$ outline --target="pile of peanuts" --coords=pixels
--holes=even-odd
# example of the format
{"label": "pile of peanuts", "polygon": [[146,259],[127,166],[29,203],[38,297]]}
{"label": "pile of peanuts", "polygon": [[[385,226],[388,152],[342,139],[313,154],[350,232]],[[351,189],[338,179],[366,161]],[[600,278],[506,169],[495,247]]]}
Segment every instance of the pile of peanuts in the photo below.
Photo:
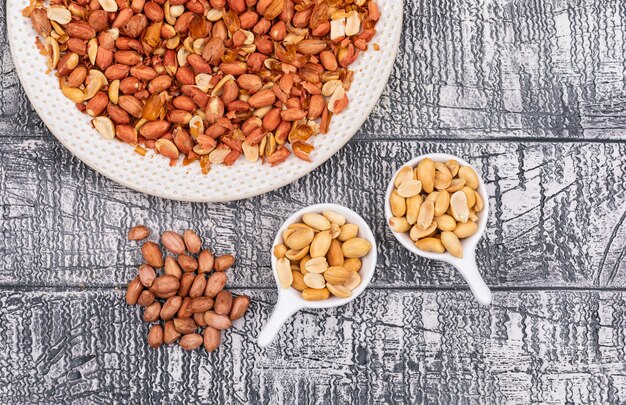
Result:
{"label": "pile of peanuts", "polygon": [[389,203],[393,217],[389,221],[389,226],[394,232],[403,233],[408,232],[411,239],[420,250],[438,253],[448,252],[459,258],[463,257],[463,251],[460,240],[476,233],[478,220],[477,213],[483,209],[484,204],[481,195],[476,191],[480,184],[477,173],[469,166],[462,166],[456,161],[436,162],[428,157],[419,162],[416,168],[405,166],[400,169],[394,181],[395,188],[390,197]]}
{"label": "pile of peanuts", "polygon": [[352,297],[352,291],[361,284],[360,270],[362,265],[361,259],[371,251],[371,244],[368,240],[358,237],[359,225],[348,223],[343,215],[332,211],[325,211],[321,214],[315,213],[307,213],[302,216],[302,222],[290,224],[283,234],[283,243],[274,246],[274,254],[277,259],[276,270],[279,282],[282,288],[292,287],[301,292],[303,299],[311,301],[328,299],[332,295],[341,298]]}
{"label": "pile of peanuts", "polygon": [[[166,231],[161,236],[161,243],[170,252],[179,255],[175,259],[172,255],[164,258],[160,246],[151,240],[143,243],[141,250],[145,263],[139,267],[137,276],[129,282],[126,293],[126,301],[128,305],[138,305],[144,308],[143,320],[152,324],[148,334],[148,343],[150,347],[157,348],[164,344],[172,344],[176,342],[185,350],[194,350],[204,344],[205,349],[210,352],[216,349],[221,341],[221,331],[231,327],[233,321],[242,317],[248,309],[250,298],[244,295],[233,297],[230,291],[224,289],[227,281],[226,271],[234,264],[234,257],[230,255],[223,255],[216,258],[209,250],[203,249],[200,237],[192,230],[186,230],[182,236],[172,231]],[[151,234],[147,227],[140,225],[130,229],[128,236],[128,240],[143,240]],[[163,272],[156,273],[161,267]]]}
{"label": "pile of peanuts", "polygon": [[279,164],[292,154],[308,162],[314,147],[307,141],[314,135],[327,132],[333,115],[342,112],[349,104],[347,93],[355,73],[348,68],[367,47],[376,32],[375,26],[380,16],[376,0],[51,0],[48,7],[40,0],[31,0],[32,4],[23,11],[41,37],[38,43],[51,71],[55,68],[63,94],[75,103],[77,108],[93,117],[92,124],[106,139],[117,139],[135,146],[138,153],[145,155],[148,147],[169,159],[174,166],[182,156],[184,166],[198,160],[205,175],[212,164],[233,165],[243,154],[247,160]]}

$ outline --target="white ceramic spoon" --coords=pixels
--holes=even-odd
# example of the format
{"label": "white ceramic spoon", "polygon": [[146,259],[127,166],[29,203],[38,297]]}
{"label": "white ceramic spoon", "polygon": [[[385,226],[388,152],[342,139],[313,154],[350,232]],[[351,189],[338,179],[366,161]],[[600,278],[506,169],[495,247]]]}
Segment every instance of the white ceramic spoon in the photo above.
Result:
{"label": "white ceramic spoon", "polygon": [[[490,305],[492,300],[492,293],[482,278],[478,270],[475,258],[475,252],[477,244],[484,232],[488,218],[489,204],[488,196],[482,178],[478,175],[479,181],[478,191],[484,203],[484,207],[478,214],[478,228],[475,234],[460,241],[463,248],[463,258],[458,258],[447,252],[441,253],[426,252],[418,249],[410,238],[408,233],[398,233],[391,230],[397,240],[407,249],[417,255],[430,259],[443,261],[449,263],[455,267],[466,281],[477,301],[483,305]],[[458,161],[461,166],[469,166],[473,168],[469,163],[455,156],[447,154],[434,153],[417,157],[405,163],[393,176],[388,186],[385,201],[385,213],[387,225],[389,225],[389,220],[393,217],[389,201],[391,194],[395,188],[394,181],[400,169],[405,166],[415,168],[420,161],[425,158],[444,162],[451,159]]]}
{"label": "white ceramic spoon", "polygon": [[345,216],[348,223],[357,224],[360,228],[358,236],[369,241],[372,246],[370,252],[361,259],[362,265],[359,274],[362,280],[360,285],[352,291],[352,296],[348,298],[338,298],[331,295],[329,299],[321,301],[306,301],[301,297],[301,293],[292,287],[285,289],[280,286],[276,271],[276,258],[271,252],[271,264],[278,291],[278,299],[273,312],[269,320],[258,335],[257,342],[260,347],[266,347],[271,343],[284,323],[296,312],[304,308],[328,308],[343,305],[353,300],[366,289],[374,273],[377,257],[377,248],[374,236],[368,225],[359,214],[345,207],[334,204],[317,204],[305,208],[295,213],[286,220],[278,231],[272,246],[272,252],[274,246],[281,243],[283,231],[290,225],[301,221],[303,214],[311,212],[320,214],[324,211],[334,211]]}

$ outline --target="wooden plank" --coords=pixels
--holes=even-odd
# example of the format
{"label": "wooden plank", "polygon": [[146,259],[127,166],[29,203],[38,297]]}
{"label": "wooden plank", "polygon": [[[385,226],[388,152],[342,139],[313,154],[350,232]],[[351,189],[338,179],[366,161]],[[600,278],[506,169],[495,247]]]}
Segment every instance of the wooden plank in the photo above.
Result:
{"label": "wooden plank", "polygon": [[[626,15],[621,0],[591,0],[584,2],[508,2],[485,0],[479,8],[474,0],[446,0],[435,3],[422,1],[405,1],[405,18],[399,54],[389,83],[377,107],[359,132],[358,139],[419,139],[423,138],[446,139],[454,138],[469,139],[519,138],[626,139],[626,106],[618,100],[626,98],[623,76],[626,63],[626,38],[620,34]],[[5,1],[0,6],[0,65],[3,75],[0,85],[0,135],[48,137],[48,132],[33,110],[20,87],[10,56],[6,34]]]}
{"label": "wooden plank", "polygon": [[6,6],[7,1],[3,1],[0,5],[0,121],[0,136],[4,137],[27,136],[47,136],[49,132],[33,109],[19,82],[12,59],[7,35]]}
{"label": "wooden plank", "polygon": [[382,287],[416,287],[465,286],[450,266],[418,258],[405,251],[386,228],[383,211],[384,190],[388,179],[401,163],[413,156],[428,152],[447,152],[461,156],[473,163],[487,183],[491,207],[487,232],[478,248],[479,265],[489,285],[501,287],[549,286],[604,287],[623,286],[626,279],[624,252],[626,210],[623,157],[626,153],[626,145],[609,143],[488,143],[374,142],[351,143],[315,172],[280,190],[248,200],[224,204],[192,204],[163,200],[131,191],[112,182],[88,169],[57,143],[38,140],[10,140],[0,145],[0,205],[3,210],[0,223],[0,283],[5,285],[92,286],[122,285],[133,276],[140,257],[136,244],[125,241],[126,231],[133,225],[143,222],[155,230],[197,228],[218,253],[236,253],[240,264],[232,276],[233,284],[243,287],[274,286],[269,269],[269,252],[275,231],[292,212],[307,205],[324,201],[340,203],[361,213],[373,229],[379,244],[379,265],[373,284]]}
{"label": "wooden plank", "polygon": [[300,312],[287,323],[272,346],[259,350],[254,339],[271,311],[276,293],[268,290],[249,290],[254,302],[246,319],[224,335],[223,344],[213,355],[200,351],[185,354],[178,346],[151,350],[144,341],[148,326],[139,319],[139,309],[126,307],[121,291],[95,290],[69,292],[8,290],[0,292],[0,369],[1,373],[0,398],[3,403],[73,402],[252,403],[369,403],[483,403],[516,404],[523,403],[562,404],[564,398],[572,398],[571,403],[600,404],[625,402],[626,389],[624,340],[626,332],[623,320],[626,306],[624,292],[593,292],[581,291],[496,293],[492,308],[478,308],[467,293],[369,290],[361,298],[343,308]]}
{"label": "wooden plank", "polygon": [[392,77],[381,101],[361,131],[362,137],[383,138],[448,138],[479,139],[505,137],[532,137],[624,139],[626,122],[623,105],[613,101],[626,95],[623,76],[626,54],[626,40],[614,32],[621,29],[626,14],[621,1],[615,0],[586,2],[556,1],[538,3],[486,1],[479,4],[473,1],[457,0],[434,2],[422,1],[405,1],[405,17],[401,46]]}

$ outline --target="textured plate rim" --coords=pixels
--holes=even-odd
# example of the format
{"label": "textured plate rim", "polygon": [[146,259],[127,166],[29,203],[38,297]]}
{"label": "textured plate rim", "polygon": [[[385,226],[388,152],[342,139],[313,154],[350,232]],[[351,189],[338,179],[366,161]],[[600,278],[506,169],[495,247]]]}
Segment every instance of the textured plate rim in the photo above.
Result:
{"label": "textured plate rim", "polygon": [[70,145],[53,131],[46,115],[38,103],[33,102],[33,96],[29,87],[23,84],[29,82],[23,77],[23,73],[19,66],[15,51],[16,45],[13,38],[13,22],[9,15],[9,8],[19,7],[19,0],[7,0],[7,32],[12,60],[22,88],[26,94],[31,105],[47,128],[60,143],[75,157],[90,168],[105,177],[129,189],[160,198],[186,202],[213,203],[237,201],[254,197],[279,189],[300,179],[310,173],[329,160],[353,138],[376,106],[387,84],[396,60],[400,44],[404,16],[403,1],[400,1],[399,23],[390,43],[385,45],[394,47],[391,51],[392,61],[385,65],[383,72],[384,80],[379,81],[374,88],[373,97],[371,97],[365,113],[354,118],[357,125],[350,135],[338,142],[336,146],[327,156],[323,156],[313,161],[299,170],[281,180],[250,192],[234,193],[226,197],[220,197],[216,194],[206,198],[177,196],[170,192],[163,192],[159,189],[155,189],[144,187],[140,184],[129,181],[124,177],[108,171],[98,163],[93,161],[83,153]]}

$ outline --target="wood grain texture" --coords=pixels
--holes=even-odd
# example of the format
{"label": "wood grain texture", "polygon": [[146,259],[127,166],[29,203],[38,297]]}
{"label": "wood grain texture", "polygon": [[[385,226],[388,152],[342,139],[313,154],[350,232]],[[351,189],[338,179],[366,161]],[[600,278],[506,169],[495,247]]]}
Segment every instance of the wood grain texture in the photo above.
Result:
{"label": "wood grain texture", "polygon": [[[358,134],[358,139],[434,139],[553,138],[626,140],[626,108],[621,101],[626,95],[626,37],[622,34],[626,20],[626,6],[622,0],[557,0],[542,2],[485,0],[479,3],[473,0],[443,0],[435,3],[425,0],[405,1],[403,36],[394,70],[380,102]],[[3,74],[0,84],[0,132],[20,136],[48,137],[48,132],[33,110],[20,87],[11,59],[5,29],[0,31],[0,68]],[[5,5],[0,3],[0,25],[4,27]]]}
{"label": "wood grain texture", "polygon": [[615,0],[581,2],[573,0],[532,2],[528,1],[481,1],[449,0],[437,1],[405,1],[405,17],[401,48],[388,88],[377,108],[360,131],[363,136],[383,139],[421,137],[443,139],[455,138],[472,139],[501,137],[624,139],[626,123],[623,103],[615,102],[626,95],[624,76],[626,65],[626,39],[623,35],[623,27],[626,20],[626,6],[623,1]]}
{"label": "wood grain texture", "polygon": [[[626,3],[620,0],[560,0],[540,1],[406,0],[402,42],[392,75],[380,102],[351,143],[313,173],[287,187],[254,199],[224,204],[190,204],[163,200],[133,192],[102,177],[71,156],[41,123],[20,86],[10,56],[6,32],[6,2],[0,2],[0,403],[266,403],[325,404],[330,403],[617,404],[626,402],[625,300],[626,264],[626,103]],[[216,354],[186,353],[175,347],[151,351],[144,342],[148,327],[140,319],[140,310],[125,306],[121,287],[133,276],[140,261],[137,245],[124,241],[128,227],[143,222],[155,230],[196,228],[217,253],[236,253],[239,262],[230,274],[230,286],[253,297],[251,310],[244,321],[225,334],[223,345]],[[479,267],[495,293],[492,307],[479,308],[452,267],[409,255],[392,237],[383,220],[383,193],[388,179],[403,161],[428,151],[457,154],[476,166],[487,183],[491,207],[488,229],[478,248]],[[371,288],[350,305],[332,310],[301,312],[288,322],[271,348],[259,350],[254,341],[277,299],[268,261],[274,231],[289,214],[309,204],[328,201],[343,204],[360,212],[372,227],[379,244],[379,264]]]}
{"label": "wood grain texture", "polygon": [[444,145],[426,142],[352,142],[314,173],[280,190],[249,200],[225,204],[196,204],[175,202],[146,196],[117,185],[88,169],[58,144],[34,140],[17,140],[0,145],[5,164],[0,168],[0,200],[5,212],[0,228],[7,238],[0,242],[0,280],[1,284],[116,286],[125,284],[140,261],[137,244],[125,241],[126,230],[142,222],[155,230],[195,228],[212,244],[217,253],[235,253],[241,268],[249,269],[232,280],[239,287],[274,286],[269,267],[269,253],[275,233],[284,219],[299,208],[318,202],[335,202],[352,208],[361,213],[372,228],[379,243],[379,264],[373,285],[384,287],[430,287],[465,284],[450,266],[415,257],[397,243],[384,223],[384,191],[388,180],[399,165],[413,156],[429,152],[446,152],[462,156],[476,166],[486,182],[491,207],[487,232],[479,246],[478,262],[488,284],[501,287],[533,287],[572,286],[583,287],[622,286],[626,278],[624,255],[626,194],[624,159],[626,145],[619,143],[451,143]]}
{"label": "wood grain texture", "polygon": [[478,308],[467,293],[369,290],[358,300],[340,309],[300,312],[287,323],[273,345],[261,351],[254,342],[257,332],[270,313],[276,293],[265,290],[247,290],[255,301],[245,319],[224,335],[222,346],[212,355],[200,350],[189,354],[174,346],[151,350],[146,343],[147,325],[139,321],[140,310],[124,305],[121,291],[99,290],[65,292],[10,290],[0,293],[0,369],[1,373],[0,398],[1,402],[55,403],[172,402],[321,404],[334,403],[419,403],[562,404],[567,397],[571,404],[624,403],[626,391],[624,342],[626,330],[623,320],[626,296],[621,292],[496,292],[492,308]]}

